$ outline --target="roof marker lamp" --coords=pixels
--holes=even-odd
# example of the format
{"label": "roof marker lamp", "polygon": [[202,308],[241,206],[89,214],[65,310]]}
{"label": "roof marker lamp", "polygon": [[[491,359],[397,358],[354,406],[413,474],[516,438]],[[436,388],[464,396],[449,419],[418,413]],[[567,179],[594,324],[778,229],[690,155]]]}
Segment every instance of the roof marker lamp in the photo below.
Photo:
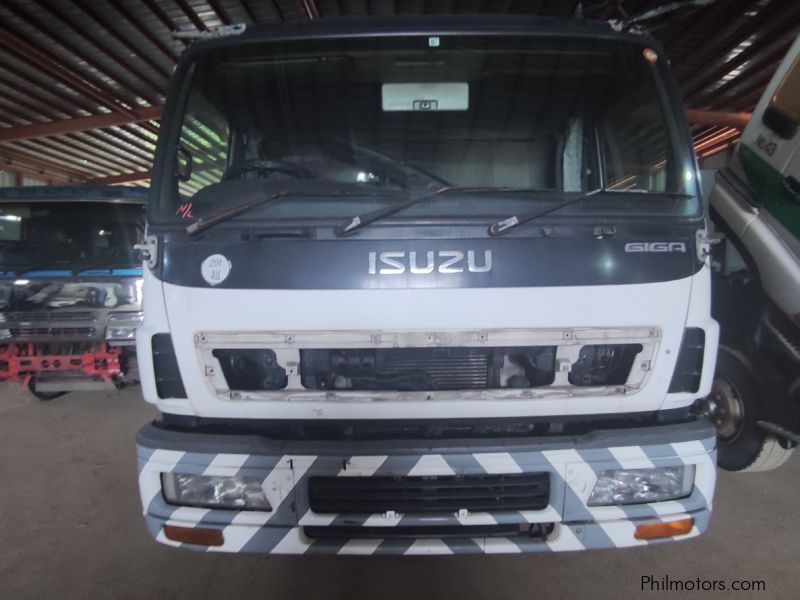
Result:
{"label": "roof marker lamp", "polygon": [[675,500],[690,495],[694,487],[695,465],[677,466],[640,469],[619,469],[603,471],[599,475],[594,488],[587,502],[588,506],[605,506],[639,504]]}
{"label": "roof marker lamp", "polygon": [[207,508],[242,510],[271,511],[272,509],[261,486],[261,480],[253,477],[237,476],[215,476],[174,473],[162,473],[162,487],[165,499],[169,503],[174,505]]}

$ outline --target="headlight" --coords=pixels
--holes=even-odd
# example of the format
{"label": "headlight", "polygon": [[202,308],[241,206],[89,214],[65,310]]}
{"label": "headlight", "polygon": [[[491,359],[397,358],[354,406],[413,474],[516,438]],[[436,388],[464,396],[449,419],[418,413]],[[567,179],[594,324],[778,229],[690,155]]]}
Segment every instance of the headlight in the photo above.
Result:
{"label": "headlight", "polygon": [[134,343],[136,330],[141,325],[143,314],[142,312],[124,312],[113,312],[109,314],[106,320],[106,329],[105,338],[107,341],[120,343],[127,342]]}
{"label": "headlight", "polygon": [[135,341],[136,327],[109,327],[107,329],[105,339],[109,341]]}
{"label": "headlight", "polygon": [[587,503],[590,506],[622,505],[656,502],[679,499],[688,496],[693,490],[695,470],[694,465],[645,469],[608,470],[601,473]]}
{"label": "headlight", "polygon": [[162,487],[166,501],[171,504],[196,507],[268,511],[272,509],[261,487],[261,480],[252,477],[230,476],[216,476],[194,475],[175,473],[162,473]]}

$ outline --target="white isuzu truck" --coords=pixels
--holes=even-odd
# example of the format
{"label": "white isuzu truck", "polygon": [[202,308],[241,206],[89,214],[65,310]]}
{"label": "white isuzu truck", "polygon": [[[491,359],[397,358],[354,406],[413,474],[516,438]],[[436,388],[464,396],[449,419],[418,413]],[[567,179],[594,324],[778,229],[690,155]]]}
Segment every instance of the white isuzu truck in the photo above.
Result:
{"label": "white isuzu truck", "polygon": [[681,104],[663,52],[653,39],[600,24],[528,18],[427,18],[351,20],[265,27],[194,44],[182,55],[170,85],[153,173],[145,249],[143,324],[136,335],[143,394],[162,414],[138,433],[139,484],[146,523],[158,542],[205,551],[277,553],[402,554],[501,553],[622,547],[689,538],[708,527],[715,481],[715,429],[690,408],[712,388],[719,328],[711,317],[708,242],[694,156]]}

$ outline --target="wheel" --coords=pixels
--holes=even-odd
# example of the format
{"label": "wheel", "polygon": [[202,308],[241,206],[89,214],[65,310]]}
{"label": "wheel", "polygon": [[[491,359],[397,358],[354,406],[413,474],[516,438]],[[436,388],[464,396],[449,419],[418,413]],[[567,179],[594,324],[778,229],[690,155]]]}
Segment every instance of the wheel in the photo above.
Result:
{"label": "wheel", "polygon": [[753,463],[741,471],[752,472],[767,471],[775,469],[781,466],[787,461],[794,451],[794,447],[788,448],[781,446],[779,440],[773,435],[767,434],[760,453]]}
{"label": "wheel", "polygon": [[20,383],[10,383],[11,387],[18,396],[23,398],[28,397],[32,397],[42,401],[50,401],[65,395],[69,392],[38,392],[34,391],[34,383],[32,379],[27,385]]}
{"label": "wheel", "polygon": [[716,426],[717,432],[718,466],[729,471],[762,471],[776,468],[784,463],[792,452],[792,448],[784,448],[776,437],[761,429],[756,423],[766,416],[758,385],[749,363],[735,352],[722,347],[719,352],[716,371],[710,395],[701,401],[701,413],[709,417]]}

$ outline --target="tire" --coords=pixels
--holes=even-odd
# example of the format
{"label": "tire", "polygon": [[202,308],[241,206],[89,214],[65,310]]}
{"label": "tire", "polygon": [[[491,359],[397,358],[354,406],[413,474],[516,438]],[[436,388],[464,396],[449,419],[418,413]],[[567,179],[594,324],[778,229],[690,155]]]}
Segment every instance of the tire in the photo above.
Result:
{"label": "tire", "polygon": [[752,464],[741,470],[744,472],[756,472],[773,470],[783,465],[793,453],[795,447],[787,448],[782,447],[779,441],[775,436],[768,434],[765,439],[760,452],[758,456]]}
{"label": "tire", "polygon": [[32,379],[27,386],[21,383],[11,383],[11,386],[17,396],[24,398],[34,398],[41,401],[50,401],[65,395],[69,392],[38,392],[34,391],[34,383]]}
{"label": "tire", "polygon": [[762,402],[759,387],[749,362],[737,353],[720,346],[712,393],[704,402],[712,408],[708,411],[717,428],[718,467],[730,471],[765,470],[777,467],[786,460],[791,452],[781,447],[777,439],[759,427],[756,422],[765,418],[765,408]]}

